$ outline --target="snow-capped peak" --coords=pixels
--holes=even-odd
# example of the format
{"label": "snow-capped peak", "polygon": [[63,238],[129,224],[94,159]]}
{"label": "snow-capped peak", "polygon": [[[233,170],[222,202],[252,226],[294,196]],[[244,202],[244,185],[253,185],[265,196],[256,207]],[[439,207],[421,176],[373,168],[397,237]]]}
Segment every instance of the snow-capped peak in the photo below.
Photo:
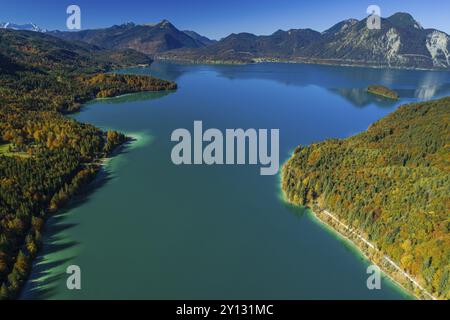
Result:
{"label": "snow-capped peak", "polygon": [[5,29],[22,30],[38,32],[47,32],[47,30],[45,29],[40,28],[40,27],[33,23],[21,24],[17,24],[9,22],[3,22],[5,23],[0,22],[0,29]]}

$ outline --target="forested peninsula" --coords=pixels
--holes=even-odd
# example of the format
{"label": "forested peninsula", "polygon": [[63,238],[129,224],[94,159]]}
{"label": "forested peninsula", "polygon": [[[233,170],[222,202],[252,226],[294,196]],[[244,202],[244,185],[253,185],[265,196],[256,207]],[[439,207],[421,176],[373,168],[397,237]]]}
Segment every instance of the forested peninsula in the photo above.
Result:
{"label": "forested peninsula", "polygon": [[317,217],[356,244],[369,258],[383,269],[386,273],[418,298],[431,299],[450,299],[450,157],[450,97],[437,100],[405,105],[370,126],[367,131],[342,140],[335,139],[296,148],[292,156],[285,164],[282,171],[282,189],[287,200],[296,205],[310,207]]}
{"label": "forested peninsula", "polygon": [[83,103],[93,99],[143,91],[176,90],[176,83],[147,76],[112,74],[113,69],[149,64],[153,61],[146,55],[129,49],[121,50],[106,50],[93,45],[68,42],[42,33],[1,29],[0,34],[0,299],[16,298],[30,271],[33,259],[41,246],[43,226],[51,213],[62,207],[89,182],[93,179],[99,169],[98,160],[108,155],[113,149],[128,140],[123,134],[113,131],[104,132],[91,125],[78,122],[63,115],[79,110]]}

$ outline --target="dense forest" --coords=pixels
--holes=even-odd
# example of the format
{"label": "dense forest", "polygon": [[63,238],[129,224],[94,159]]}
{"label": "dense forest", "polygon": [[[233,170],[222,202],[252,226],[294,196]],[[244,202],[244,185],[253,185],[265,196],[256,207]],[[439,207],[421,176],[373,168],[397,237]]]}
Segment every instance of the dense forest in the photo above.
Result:
{"label": "dense forest", "polygon": [[46,219],[51,213],[65,205],[83,186],[94,178],[99,168],[97,161],[128,139],[122,134],[114,131],[103,132],[91,125],[80,123],[64,116],[65,113],[76,111],[88,100],[142,91],[156,91],[176,89],[175,83],[151,77],[108,73],[114,69],[152,63],[146,55],[130,50],[113,51],[86,44],[71,43],[43,34],[34,32],[6,30],[2,29],[0,33],[0,299],[16,298],[29,273],[32,261],[41,246],[42,229]]}
{"label": "dense forest", "polygon": [[291,158],[284,166],[282,174],[282,188],[289,201],[295,204],[329,210],[345,223],[358,230],[404,270],[417,279],[420,284],[436,297],[443,299],[450,299],[450,130],[450,97],[438,100],[406,105],[370,126],[367,131],[343,140],[330,140],[308,146],[298,146]]}

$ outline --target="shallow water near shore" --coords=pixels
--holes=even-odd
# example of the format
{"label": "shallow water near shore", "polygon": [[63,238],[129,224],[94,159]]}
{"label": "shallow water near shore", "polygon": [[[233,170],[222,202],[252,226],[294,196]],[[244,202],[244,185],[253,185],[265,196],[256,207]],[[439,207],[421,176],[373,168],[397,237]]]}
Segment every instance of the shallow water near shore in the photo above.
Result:
{"label": "shallow water near shore", "polygon": [[[49,221],[46,233],[44,249],[36,261],[31,278],[24,290],[22,298],[71,299],[403,299],[412,298],[387,279],[383,278],[381,290],[368,290],[366,284],[368,262],[353,247],[319,224],[303,209],[285,204],[280,197],[279,176],[260,176],[258,165],[220,166],[174,166],[170,157],[172,146],[170,135],[176,128],[186,128],[192,132],[194,120],[202,120],[204,128],[217,128],[223,131],[228,128],[280,129],[280,167],[298,144],[307,144],[330,138],[344,138],[367,129],[369,125],[397,108],[401,104],[444,96],[450,92],[450,75],[446,73],[269,63],[241,66],[184,65],[156,62],[149,68],[130,69],[123,72],[149,74],[178,82],[178,89],[174,92],[134,94],[91,102],[73,118],[102,128],[119,130],[135,138],[123,151],[105,163],[102,171],[88,193]],[[371,84],[381,84],[400,92],[400,101],[390,101],[367,94],[364,89]],[[82,289],[71,291],[66,288],[66,267],[75,264],[81,267]]]}

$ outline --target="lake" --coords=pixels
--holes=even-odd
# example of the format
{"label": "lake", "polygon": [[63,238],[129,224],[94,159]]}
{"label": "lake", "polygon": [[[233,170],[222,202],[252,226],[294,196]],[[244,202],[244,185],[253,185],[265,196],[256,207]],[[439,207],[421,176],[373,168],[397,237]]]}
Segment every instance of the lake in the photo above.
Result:
{"label": "lake", "polygon": [[[291,207],[282,201],[278,176],[261,176],[256,165],[173,165],[170,155],[175,143],[170,141],[171,132],[178,128],[192,129],[194,120],[202,120],[204,128],[280,129],[280,161],[284,162],[296,146],[333,138],[344,138],[367,129],[369,125],[397,108],[400,104],[443,96],[450,93],[450,74],[442,72],[408,71],[274,63],[214,66],[155,62],[151,67],[124,70],[129,73],[150,74],[178,82],[178,88],[175,92],[134,94],[111,99],[94,101],[73,117],[101,128],[119,130],[137,139],[108,161],[87,195],[75,200],[70,208],[59,213],[48,222],[43,251],[36,260],[31,278],[21,298],[73,299],[411,299],[388,279],[382,279],[382,290],[368,290],[366,284],[368,262],[351,245],[317,222],[307,210]],[[392,102],[366,94],[364,89],[371,84],[383,84],[395,90],[402,96],[399,101]],[[77,264],[81,269],[82,290],[69,291],[66,286],[66,267]]]}

